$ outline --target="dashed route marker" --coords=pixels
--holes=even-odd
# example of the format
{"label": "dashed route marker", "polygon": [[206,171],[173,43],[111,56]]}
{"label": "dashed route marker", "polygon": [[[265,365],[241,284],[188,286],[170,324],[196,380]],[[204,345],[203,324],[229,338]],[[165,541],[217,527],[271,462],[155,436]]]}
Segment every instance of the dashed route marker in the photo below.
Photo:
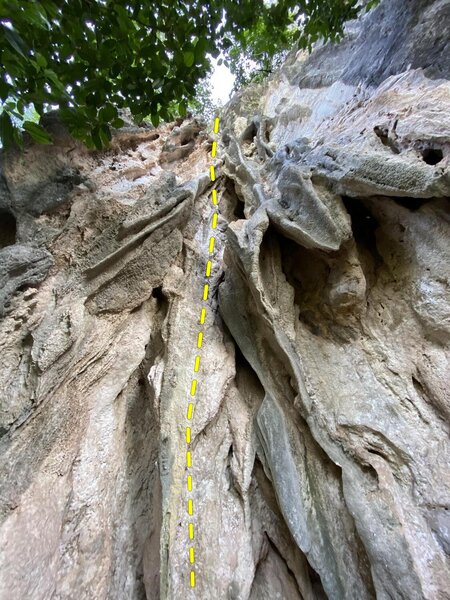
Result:
{"label": "dashed route marker", "polygon": [[[187,499],[187,512],[189,516],[188,525],[189,553],[188,551],[189,569],[189,580],[191,588],[195,588],[196,582],[194,537],[194,525],[193,520],[195,507],[193,497],[194,483],[192,475],[193,454],[191,446],[191,425],[194,412],[198,381],[201,359],[199,351],[202,347],[203,343],[203,328],[200,327],[197,334],[197,346],[194,361],[193,369],[194,375],[192,376],[186,412],[185,440],[186,442],[186,477]],[[200,302],[203,304],[207,303],[209,295],[209,279],[211,275],[214,255],[215,237],[210,234],[208,250],[210,254],[206,264],[205,275],[206,281],[204,284]],[[218,217],[217,207],[218,203],[217,194],[217,190],[213,189],[211,195],[211,200],[214,210],[211,220],[211,232],[216,229]],[[199,325],[204,326],[207,313],[207,308],[203,305],[201,308],[199,318]],[[214,164],[209,167],[211,183],[215,181],[215,175]],[[213,141],[211,153],[212,158],[216,157],[217,145],[217,141]],[[214,126],[213,130],[216,135],[219,131],[219,119],[217,116],[214,121]]]}

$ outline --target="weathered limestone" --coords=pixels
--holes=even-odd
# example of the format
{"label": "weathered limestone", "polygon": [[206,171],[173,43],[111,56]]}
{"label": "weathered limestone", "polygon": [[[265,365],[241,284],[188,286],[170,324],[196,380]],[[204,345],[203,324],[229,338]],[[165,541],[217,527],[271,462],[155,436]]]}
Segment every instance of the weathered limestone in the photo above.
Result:
{"label": "weathered limestone", "polygon": [[340,45],[317,47],[310,57],[292,52],[282,69],[262,84],[237,94],[223,112],[216,168],[219,214],[192,431],[196,588],[189,588],[185,440],[186,403],[192,372],[212,213],[208,172],[211,141],[198,121],[187,119],[153,129],[123,128],[105,153],[91,153],[70,139],[51,116],[48,125],[56,137],[55,146],[26,145],[25,154],[3,155],[0,188],[0,348],[0,598],[17,599],[109,599],[350,600],[371,599],[446,600],[450,586],[449,368],[450,316],[449,278],[450,105],[448,35],[450,2],[441,0],[385,1],[357,23],[349,23],[347,37]]}
{"label": "weathered limestone", "polygon": [[3,315],[9,304],[11,299],[18,290],[39,283],[44,280],[47,275],[49,270],[53,263],[52,255],[44,249],[35,248],[25,245],[16,244],[0,249],[0,315]]}

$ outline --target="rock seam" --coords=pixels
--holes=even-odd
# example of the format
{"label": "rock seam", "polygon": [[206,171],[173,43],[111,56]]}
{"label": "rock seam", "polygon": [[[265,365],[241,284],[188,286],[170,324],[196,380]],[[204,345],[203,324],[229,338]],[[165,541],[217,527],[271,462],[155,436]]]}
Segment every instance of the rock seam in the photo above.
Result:
{"label": "rock seam", "polygon": [[[186,445],[186,485],[188,498],[187,501],[187,510],[190,518],[188,525],[189,553],[189,562],[191,566],[189,576],[190,587],[194,588],[196,584],[195,568],[194,529],[193,516],[194,518],[194,501],[192,497],[194,489],[193,478],[191,474],[192,464],[192,449],[191,423],[193,418],[200,366],[200,351],[203,345],[203,328],[200,326],[197,336],[197,347],[195,353],[193,372],[188,399],[186,419],[185,435]],[[208,247],[209,256],[206,264],[205,275],[205,280],[201,299],[202,305],[199,317],[199,325],[203,326],[206,319],[206,305],[209,295],[209,280],[212,270],[212,260],[214,257],[215,235],[210,235]],[[214,210],[211,220],[211,230],[213,233],[217,226],[218,217],[217,204],[218,206],[217,191],[215,188],[211,192],[211,200]],[[209,169],[211,182],[216,182],[214,166],[212,163]],[[217,147],[217,141],[213,141],[211,152],[211,158],[215,159]],[[217,116],[214,121],[214,134],[218,134],[219,130],[219,119]]]}

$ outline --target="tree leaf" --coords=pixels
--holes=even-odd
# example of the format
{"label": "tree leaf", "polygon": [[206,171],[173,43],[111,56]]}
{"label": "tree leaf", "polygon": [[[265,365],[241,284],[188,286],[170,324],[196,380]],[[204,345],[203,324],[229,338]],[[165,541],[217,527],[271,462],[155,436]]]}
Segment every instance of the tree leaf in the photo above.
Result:
{"label": "tree leaf", "polygon": [[5,111],[3,111],[0,116],[0,138],[3,146],[6,150],[12,146],[14,139],[14,127],[13,127],[10,115]]}
{"label": "tree leaf", "polygon": [[113,105],[108,103],[100,109],[99,114],[99,118],[102,123],[107,123],[113,121],[117,116],[117,109]]}
{"label": "tree leaf", "polygon": [[208,41],[203,35],[197,42],[195,45],[195,59],[197,62],[201,60],[204,57],[208,47]]}
{"label": "tree leaf", "polygon": [[193,66],[195,60],[195,56],[193,52],[189,51],[185,51],[184,53],[183,51],[183,56],[184,64],[188,67],[192,67],[192,64]]}
{"label": "tree leaf", "polygon": [[39,67],[44,68],[48,67],[47,66],[47,61],[43,55],[39,53],[36,53],[35,56],[36,63],[37,63]]}
{"label": "tree leaf", "polygon": [[2,79],[0,79],[0,98],[2,101],[6,100],[11,89],[11,86]]}
{"label": "tree leaf", "polygon": [[160,120],[159,115],[157,114],[152,114],[150,118],[152,123],[156,129],[158,127]]}
{"label": "tree leaf", "polygon": [[2,24],[3,32],[7,40],[14,50],[18,53],[24,58],[27,58],[26,54],[28,50],[27,47],[18,33],[13,29],[11,29]]}
{"label": "tree leaf", "polygon": [[114,128],[118,129],[124,126],[124,120],[118,117],[113,120],[111,124]]}
{"label": "tree leaf", "polygon": [[92,136],[92,140],[95,146],[98,150],[102,150],[103,148],[103,143],[100,134],[100,127],[96,126],[93,130],[91,136]]}
{"label": "tree leaf", "polygon": [[110,130],[108,126],[104,124],[102,124],[99,129],[99,133],[103,148],[104,147],[108,147],[110,142],[112,138],[112,135]]}
{"label": "tree leaf", "polygon": [[369,0],[369,1],[366,6],[365,11],[367,12],[369,11],[378,5],[380,0]]}

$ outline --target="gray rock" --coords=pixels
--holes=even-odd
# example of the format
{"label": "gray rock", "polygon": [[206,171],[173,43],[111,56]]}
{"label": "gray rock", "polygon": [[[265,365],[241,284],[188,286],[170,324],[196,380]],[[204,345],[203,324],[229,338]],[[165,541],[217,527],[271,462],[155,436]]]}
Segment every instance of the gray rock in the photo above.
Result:
{"label": "gray rock", "polygon": [[383,2],[358,23],[352,23],[349,28],[349,37],[342,44],[325,46],[317,49],[300,70],[295,74],[294,82],[302,87],[315,87],[330,85],[339,79],[350,84],[365,83],[372,86],[377,86],[387,78],[410,69],[424,68],[428,78],[450,78],[449,41],[450,7],[448,1],[419,0],[414,2]]}
{"label": "gray rock", "polygon": [[311,183],[311,174],[295,165],[287,164],[281,171],[277,179],[277,186],[281,196],[278,202],[267,203],[267,211],[272,222],[283,232],[285,236],[308,248],[316,247],[326,250],[338,250],[342,243],[351,236],[348,217],[339,197],[329,193],[324,189],[320,190]]}
{"label": "gray rock", "polygon": [[[448,508],[450,504],[449,389],[449,222],[448,213],[450,138],[448,64],[448,0],[383,0],[378,8],[347,28],[348,36],[339,44],[318,46],[309,57],[293,50],[282,68],[262,83],[240,91],[224,109],[215,165],[218,206],[213,208],[207,160],[211,143],[198,120],[184,119],[155,129],[128,127],[114,133],[110,152],[90,152],[68,137],[52,114],[47,123],[55,135],[55,146],[25,145],[25,153],[1,156],[0,214],[12,219],[0,231],[0,390],[0,597],[15,600],[123,599],[344,600],[374,599],[445,600],[450,589]],[[209,252],[212,212],[218,210],[214,251]],[[194,548],[196,587],[190,588],[190,547]],[[190,427],[192,457],[187,456],[186,425]],[[208,269],[208,301],[201,300]]]}
{"label": "gray rock", "polygon": [[42,282],[46,277],[50,268],[55,263],[52,256],[47,250],[17,244],[0,249],[0,315],[3,316],[10,306],[11,300],[18,290],[24,290],[29,286],[36,285]]}

